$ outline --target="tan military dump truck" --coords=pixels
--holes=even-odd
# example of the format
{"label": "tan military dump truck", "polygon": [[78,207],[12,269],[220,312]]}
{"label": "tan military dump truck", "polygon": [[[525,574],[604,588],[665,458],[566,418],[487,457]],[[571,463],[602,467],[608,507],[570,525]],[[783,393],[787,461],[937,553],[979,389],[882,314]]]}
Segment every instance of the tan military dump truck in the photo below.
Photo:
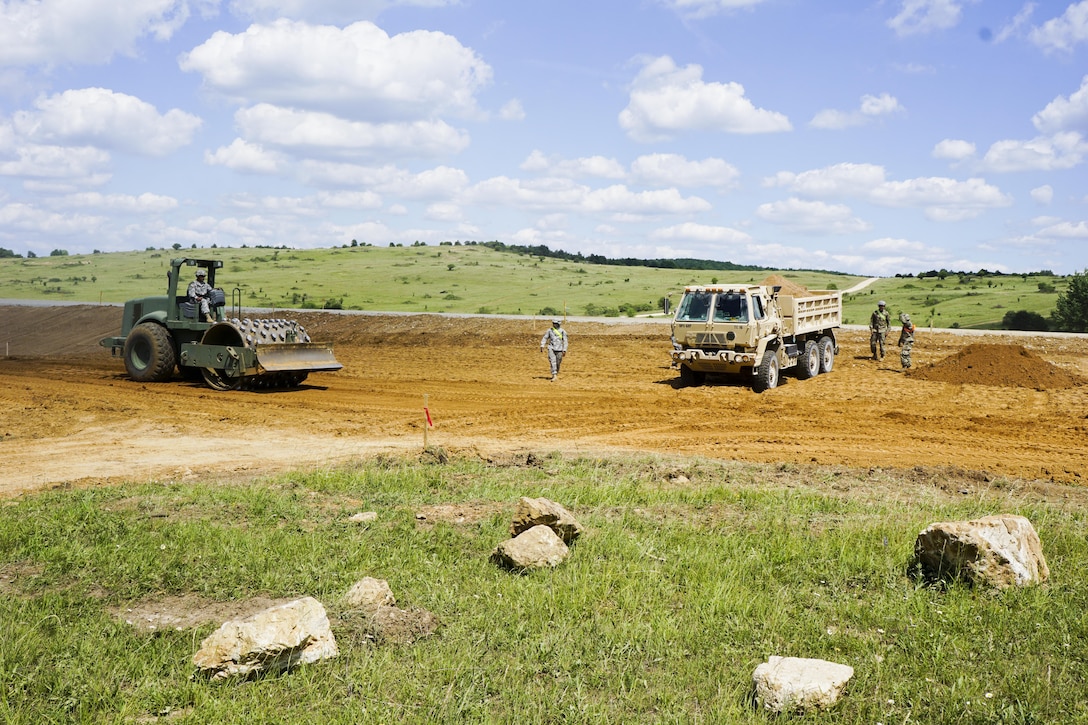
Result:
{"label": "tan military dump truck", "polygon": [[681,381],[686,385],[702,385],[708,373],[749,377],[754,391],[759,392],[778,386],[780,371],[794,368],[798,378],[805,379],[831,371],[838,349],[836,334],[842,322],[841,292],[828,290],[805,291],[801,294],[780,294],[781,286],[751,285],[686,286],[672,323],[672,361],[679,369]]}

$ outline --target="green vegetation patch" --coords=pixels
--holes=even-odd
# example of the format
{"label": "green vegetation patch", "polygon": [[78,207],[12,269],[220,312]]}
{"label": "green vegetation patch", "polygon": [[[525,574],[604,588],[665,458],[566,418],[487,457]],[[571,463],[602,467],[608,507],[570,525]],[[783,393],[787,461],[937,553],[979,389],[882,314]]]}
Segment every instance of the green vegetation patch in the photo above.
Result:
{"label": "green vegetation patch", "polygon": [[[1013,480],[987,480],[963,471],[858,471],[652,458],[589,460],[551,455],[513,457],[503,462],[379,459],[337,469],[244,482],[151,483],[44,493],[7,502],[0,510],[0,613],[0,720],[7,723],[149,721],[176,714],[188,722],[771,722],[751,702],[751,672],[771,655],[823,658],[853,666],[856,672],[833,716],[834,722],[1083,722],[1088,708],[1088,565],[1084,507],[1048,502]],[[154,602],[204,602],[218,613],[227,603],[307,595],[324,602],[342,651],[339,658],[250,682],[217,685],[192,677],[191,655],[220,621],[152,631],[127,623],[125,613]],[[1053,577],[1049,585],[997,593],[969,587],[927,588],[908,574],[914,539],[926,524],[1013,512],[1029,517],[1040,534]],[[567,506],[588,530],[556,570],[517,575],[489,563],[489,552],[505,537],[519,496],[544,496]],[[441,621],[437,633],[413,643],[375,644],[360,635],[338,604],[343,593],[364,575],[388,580],[400,607],[428,609]],[[348,518],[361,511],[377,511],[377,520],[361,526]]]}

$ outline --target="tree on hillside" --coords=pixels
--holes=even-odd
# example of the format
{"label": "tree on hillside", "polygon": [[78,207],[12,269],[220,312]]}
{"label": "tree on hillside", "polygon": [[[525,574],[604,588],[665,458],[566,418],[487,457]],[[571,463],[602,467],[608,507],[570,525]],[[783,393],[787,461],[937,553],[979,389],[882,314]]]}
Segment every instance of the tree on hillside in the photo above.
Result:
{"label": "tree on hillside", "polygon": [[1005,314],[1002,323],[1002,328],[1010,330],[1035,331],[1047,331],[1049,328],[1047,321],[1041,314],[1024,310],[1018,311],[1010,311]]}
{"label": "tree on hillside", "polygon": [[1059,327],[1068,331],[1081,332],[1088,331],[1088,271],[1073,275],[1066,290],[1059,294],[1053,316]]}

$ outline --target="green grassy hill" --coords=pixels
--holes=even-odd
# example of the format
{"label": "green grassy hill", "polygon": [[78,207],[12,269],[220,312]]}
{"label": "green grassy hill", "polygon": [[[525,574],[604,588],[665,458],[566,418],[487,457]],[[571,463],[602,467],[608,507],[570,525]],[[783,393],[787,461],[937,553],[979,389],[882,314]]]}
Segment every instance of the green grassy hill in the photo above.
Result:
{"label": "green grassy hill", "polygon": [[[758,283],[774,273],[811,289],[848,289],[865,278],[828,272],[768,270],[725,272],[595,264],[512,253],[478,245],[443,245],[399,247],[348,247],[308,250],[259,248],[186,250],[152,249],[138,252],[0,259],[0,298],[112,303],[164,293],[170,258],[190,255],[219,257],[226,263],[216,282],[230,293],[237,288],[244,306],[272,308],[321,308],[331,304],[354,310],[541,315],[612,316],[660,312],[660,300],[667,296],[675,306],[685,285],[718,282]],[[877,298],[886,298],[893,313],[908,310],[918,325],[940,327],[998,327],[1006,311],[1025,310],[1048,316],[1066,281],[1061,277],[1009,276],[963,279],[951,275],[945,279],[887,278],[844,298],[846,323],[865,324]],[[1039,292],[1040,282],[1054,290]]]}

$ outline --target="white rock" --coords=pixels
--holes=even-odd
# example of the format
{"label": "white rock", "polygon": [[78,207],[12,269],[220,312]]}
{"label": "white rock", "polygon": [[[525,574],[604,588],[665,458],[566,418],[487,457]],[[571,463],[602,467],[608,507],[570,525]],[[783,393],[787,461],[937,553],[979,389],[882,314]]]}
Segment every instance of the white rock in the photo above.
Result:
{"label": "white rock", "polygon": [[771,656],[767,662],[758,666],[753,674],[757,700],[764,708],[775,713],[794,712],[828,708],[837,702],[846,683],[852,678],[854,671],[852,667],[819,659]]}
{"label": "white rock", "polygon": [[1025,517],[1013,515],[996,515],[970,521],[933,523],[922,531],[916,539],[915,554],[925,576],[934,579],[960,578],[973,583],[987,584],[998,588],[1027,585],[1046,581],[1049,577],[1049,569],[1042,551],[1041,541],[1033,526]]}
{"label": "white rock", "polygon": [[549,526],[541,524],[533,527],[515,537],[500,543],[492,553],[492,559],[501,565],[524,570],[559,566],[569,555],[569,549],[563,541]]}
{"label": "white rock", "polygon": [[337,656],[338,649],[323,605],[312,597],[306,597],[264,610],[245,619],[228,621],[203,641],[200,648],[193,658],[193,664],[204,674],[213,679],[224,679],[234,676],[245,676],[266,671],[282,671],[299,664],[306,664]]}
{"label": "white rock", "polygon": [[394,606],[396,602],[395,598],[387,581],[366,577],[355,583],[344,596],[344,603],[348,608],[361,609],[373,612],[382,606]]}

